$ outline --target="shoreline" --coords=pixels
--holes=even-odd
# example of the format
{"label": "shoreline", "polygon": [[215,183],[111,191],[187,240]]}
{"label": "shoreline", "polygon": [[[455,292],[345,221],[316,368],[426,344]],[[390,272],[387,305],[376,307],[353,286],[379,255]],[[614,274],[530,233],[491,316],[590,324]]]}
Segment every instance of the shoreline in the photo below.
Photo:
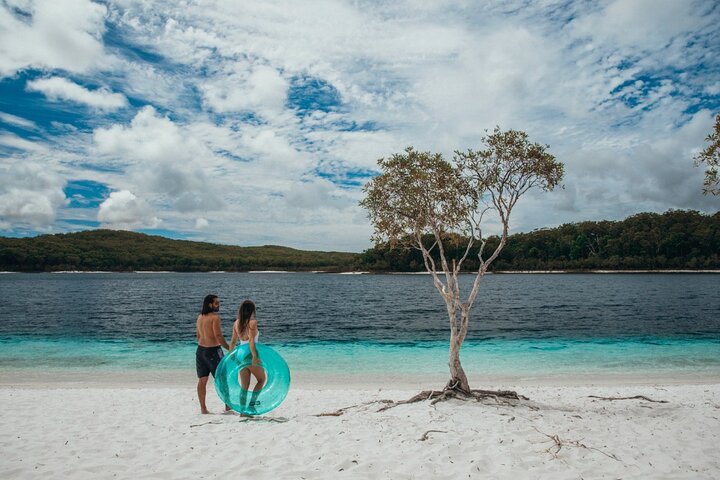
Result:
{"label": "shoreline", "polygon": [[[138,389],[187,387],[194,388],[197,378],[194,371],[174,369],[160,370],[107,371],[91,370],[53,370],[35,371],[28,369],[1,369],[0,374],[0,388],[134,388]],[[720,385],[720,373],[714,374],[710,373],[690,374],[686,372],[662,372],[658,373],[579,374],[531,375],[482,375],[467,373],[472,388],[494,388],[505,389],[509,387],[568,387],[615,386],[619,387],[665,385]],[[441,389],[447,382],[450,374],[401,374],[321,373],[301,371],[291,373],[292,387],[307,390],[345,389],[358,390],[398,389],[411,390]]]}
{"label": "shoreline", "polygon": [[[322,275],[431,275],[426,271],[411,272],[379,271],[329,271],[307,270],[268,270],[258,271],[254,270],[232,271],[171,271],[165,270],[159,271],[143,270],[131,271],[64,270],[60,271],[0,271],[0,275],[19,274],[138,274],[146,275],[151,274],[251,274],[255,275],[270,274],[297,274],[302,273]],[[649,269],[627,270],[608,270],[602,269],[582,270],[568,269],[566,270],[503,270],[486,272],[485,275],[528,274],[720,274],[720,269],[703,269],[699,270],[685,269],[671,269],[655,270]],[[460,275],[475,275],[477,272],[463,271]],[[441,270],[436,273],[443,273]]]}

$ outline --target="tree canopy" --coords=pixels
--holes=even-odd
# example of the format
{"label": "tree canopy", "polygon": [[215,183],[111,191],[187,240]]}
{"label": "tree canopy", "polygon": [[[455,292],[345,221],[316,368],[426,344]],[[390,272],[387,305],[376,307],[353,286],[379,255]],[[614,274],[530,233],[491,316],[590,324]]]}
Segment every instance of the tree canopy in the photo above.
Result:
{"label": "tree canopy", "polygon": [[714,131],[709,134],[705,139],[709,144],[707,147],[695,156],[695,162],[696,166],[704,165],[706,166],[703,190],[705,194],[720,195],[720,176],[718,170],[720,163],[720,112],[715,119]]}

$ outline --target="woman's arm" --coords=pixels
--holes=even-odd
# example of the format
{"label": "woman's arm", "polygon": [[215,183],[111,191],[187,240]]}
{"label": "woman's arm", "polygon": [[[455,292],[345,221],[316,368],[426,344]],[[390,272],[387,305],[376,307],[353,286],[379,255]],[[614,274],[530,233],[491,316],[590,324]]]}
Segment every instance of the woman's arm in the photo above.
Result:
{"label": "woman's arm", "polygon": [[255,337],[257,333],[257,320],[250,320],[249,325],[248,323],[249,329],[249,347],[253,358],[252,365],[259,365],[260,361],[257,351],[255,341]]}
{"label": "woman's arm", "polygon": [[233,325],[232,332],[232,337],[231,339],[229,351],[235,350],[234,349],[238,340],[237,325],[238,327],[238,320],[236,320]]}

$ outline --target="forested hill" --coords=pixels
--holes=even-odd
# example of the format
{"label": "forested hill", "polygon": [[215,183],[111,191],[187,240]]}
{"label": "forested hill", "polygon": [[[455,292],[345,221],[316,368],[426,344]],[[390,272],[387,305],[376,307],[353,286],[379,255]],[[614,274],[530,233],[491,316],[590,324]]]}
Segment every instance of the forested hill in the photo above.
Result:
{"label": "forested hill", "polygon": [[[328,271],[424,271],[422,257],[418,251],[377,246],[362,253],[320,252],[303,251],[279,246],[243,247],[177,240],[124,231],[95,230],[76,233],[41,236],[21,239],[0,237],[0,271],[36,272],[77,270],[90,271],[132,271],[136,270],[173,271],[321,270]],[[501,255],[492,266],[492,270],[615,270],[720,269],[720,213],[705,215],[695,211],[671,211],[662,214],[641,213],[620,221],[583,222],[563,225],[559,227],[512,235]],[[445,250],[459,256],[467,242],[460,238],[453,244],[447,244]],[[465,270],[477,269],[476,252],[472,252],[465,264]],[[498,238],[490,238],[485,253],[497,246]]]}
{"label": "forested hill", "polygon": [[[502,253],[491,266],[491,270],[517,271],[560,270],[657,270],[680,269],[700,270],[705,269],[720,270],[720,211],[710,216],[694,211],[671,210],[663,214],[640,213],[621,221],[586,222],[567,224],[555,228],[511,235]],[[420,271],[424,269],[422,258],[418,250],[391,249],[386,246],[377,246],[362,253],[361,263],[365,269],[392,271]],[[446,245],[446,250],[459,259],[467,244],[462,238],[454,244]],[[469,256],[463,268],[468,270],[476,270],[478,266],[476,248]],[[490,238],[485,250],[486,259],[498,243],[498,238]],[[428,245],[433,244],[428,237]]]}
{"label": "forested hill", "polygon": [[27,272],[58,271],[140,271],[144,270],[161,271],[239,271],[271,269],[276,270],[346,270],[357,261],[358,254],[352,253],[303,251],[280,246],[240,247],[171,239],[126,231],[95,230],[66,234],[46,235],[30,238],[0,238],[0,270]]}

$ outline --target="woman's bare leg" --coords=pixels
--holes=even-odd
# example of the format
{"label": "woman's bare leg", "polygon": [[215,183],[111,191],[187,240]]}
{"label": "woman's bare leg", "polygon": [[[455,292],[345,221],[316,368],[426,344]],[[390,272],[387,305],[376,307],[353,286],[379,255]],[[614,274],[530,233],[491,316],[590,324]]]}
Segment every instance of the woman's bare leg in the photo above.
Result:
{"label": "woman's bare leg", "polygon": [[249,367],[247,367],[240,370],[239,374],[241,390],[240,397],[240,405],[244,407],[247,399],[247,391],[249,390],[251,374]]}
{"label": "woman's bare leg", "polygon": [[252,393],[249,405],[252,409],[258,404],[257,399],[261,390],[264,386],[266,382],[266,372],[262,367],[258,366],[251,366],[248,367],[257,381]]}

